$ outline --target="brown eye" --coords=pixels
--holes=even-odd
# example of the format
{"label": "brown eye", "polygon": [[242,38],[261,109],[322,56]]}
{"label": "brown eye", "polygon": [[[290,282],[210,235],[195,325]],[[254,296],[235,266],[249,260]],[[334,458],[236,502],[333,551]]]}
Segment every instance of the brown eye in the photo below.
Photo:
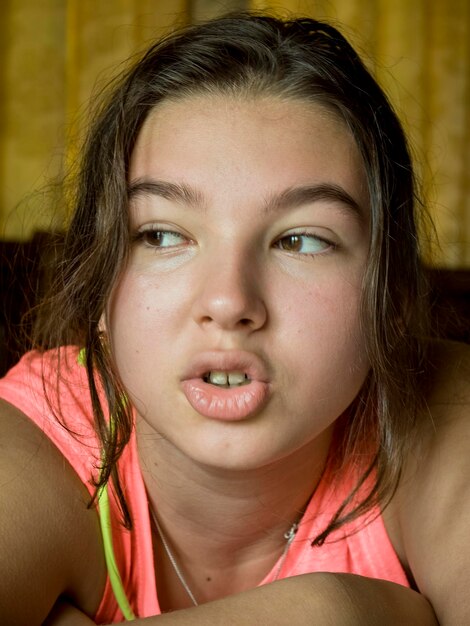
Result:
{"label": "brown eye", "polygon": [[145,244],[150,247],[157,248],[169,248],[179,246],[186,242],[186,238],[181,234],[171,231],[152,229],[145,229],[139,233],[139,239]]}
{"label": "brown eye", "polygon": [[149,230],[151,231],[146,231],[142,234],[142,238],[144,242],[150,245],[160,247],[162,242],[162,232],[160,231],[155,231]]}
{"label": "brown eye", "polygon": [[301,235],[289,235],[279,240],[279,247],[284,250],[292,252],[299,252],[301,249],[303,244]]}
{"label": "brown eye", "polygon": [[325,251],[330,248],[335,248],[334,244],[326,240],[320,238],[312,234],[304,233],[294,233],[280,238],[276,243],[276,247],[282,250],[293,253],[304,255],[314,255]]}

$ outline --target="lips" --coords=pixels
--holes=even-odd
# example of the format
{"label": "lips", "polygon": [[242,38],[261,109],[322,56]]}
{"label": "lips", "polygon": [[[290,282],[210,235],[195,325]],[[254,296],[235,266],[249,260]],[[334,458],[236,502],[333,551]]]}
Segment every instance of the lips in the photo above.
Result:
{"label": "lips", "polygon": [[[264,407],[270,396],[270,385],[266,368],[261,360],[252,353],[240,351],[212,351],[198,354],[190,363],[181,380],[181,388],[187,400],[194,410],[204,417],[225,421],[232,421],[241,420],[254,416]],[[209,373],[214,371],[221,372],[244,372],[249,382],[238,387],[219,386],[206,382]]]}

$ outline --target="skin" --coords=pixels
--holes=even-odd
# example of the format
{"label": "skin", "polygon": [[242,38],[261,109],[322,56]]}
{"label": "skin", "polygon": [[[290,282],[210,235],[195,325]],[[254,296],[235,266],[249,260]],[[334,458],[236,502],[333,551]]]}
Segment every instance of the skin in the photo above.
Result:
{"label": "skin", "polygon": [[[340,201],[320,200],[278,210],[265,210],[266,200],[297,186],[331,183],[345,189],[366,214],[367,198],[359,155],[350,134],[326,112],[297,102],[211,100],[203,97],[159,106],[142,129],[131,160],[130,181],[164,181],[187,186],[202,196],[199,208],[191,202],[169,200],[154,194],[138,194],[130,204],[131,226],[134,233],[145,231],[148,235],[134,244],[130,260],[116,289],[109,310],[108,328],[117,368],[145,424],[139,424],[140,431],[154,431],[166,438],[165,461],[172,461],[170,445],[191,460],[219,469],[240,470],[261,468],[310,444],[345,410],[358,391],[368,369],[359,322],[359,291],[368,248],[368,223]],[[189,406],[179,384],[191,359],[208,349],[223,352],[243,350],[258,356],[265,365],[272,393],[268,406],[254,419],[229,424],[203,418]],[[297,253],[279,249],[280,238],[305,230],[312,234],[302,244],[306,252]],[[151,229],[169,229],[179,234],[167,235],[160,247],[151,241]],[[314,235],[333,241],[334,246],[314,239]],[[339,377],[343,382],[341,390],[333,387]]]}
{"label": "skin", "polygon": [[[136,423],[139,447],[148,493],[173,544],[177,545],[198,598],[208,600],[254,586],[270,569],[282,550],[283,536],[311,495],[325,463],[334,422],[354,399],[369,369],[359,319],[360,287],[368,249],[367,197],[364,174],[355,142],[341,122],[320,107],[272,99],[231,100],[221,96],[195,98],[159,105],[143,126],[130,163],[130,188],[146,183],[146,192],[135,192],[130,206],[131,226],[136,240],[109,307],[106,325],[117,368],[141,419]],[[269,402],[252,416],[235,422],[206,418],[191,407],[180,385],[190,362],[208,350],[228,354],[241,350],[262,360],[270,389]],[[323,185],[336,186],[350,201],[321,197],[274,208],[274,201],[291,189]],[[148,191],[148,184],[159,181],[189,188],[195,200],[166,198]],[[176,594],[169,589],[168,608],[187,606],[188,600],[175,584]],[[196,549],[191,537],[207,529]],[[175,576],[168,570],[159,586]],[[291,237],[304,232],[299,242]]]}
{"label": "skin", "polygon": [[[288,624],[437,624],[433,609],[422,595],[394,584],[352,575],[312,573],[251,590],[275,563],[285,545],[282,536],[308,501],[322,473],[335,421],[354,398],[368,370],[358,312],[361,283],[368,247],[367,195],[363,168],[353,139],[343,124],[328,112],[311,104],[273,99],[194,98],[160,105],[149,117],[139,137],[131,163],[130,184],[147,179],[184,183],[204,195],[203,207],[153,194],[135,194],[130,209],[135,239],[128,262],[114,290],[103,324],[120,374],[138,411],[137,436],[139,453],[149,497],[201,606],[134,622],[166,624]],[[76,476],[41,432],[5,402],[0,403],[0,472],[3,497],[9,506],[0,507],[0,604],[4,623],[57,626],[90,624],[104,590],[105,568],[96,512],[85,507],[87,493]],[[468,374],[470,363],[467,348],[437,346],[433,358],[436,375],[428,405],[433,421],[427,421],[385,518],[392,542],[403,563],[434,608],[441,624],[463,624],[470,613],[468,598],[468,522],[470,511],[467,482],[470,461],[464,445],[470,439]],[[238,421],[211,420],[193,410],[181,388],[181,379],[195,353],[209,348],[218,351],[244,350],[256,354],[263,364],[270,386],[269,400],[253,415]],[[349,203],[325,198],[266,211],[266,198],[294,186],[334,184],[352,199]],[[190,604],[162,550],[158,537],[154,537],[160,599],[164,609],[185,609]],[[151,229],[176,232],[163,238],[138,232]],[[312,237],[297,242],[288,236],[307,231]]]}

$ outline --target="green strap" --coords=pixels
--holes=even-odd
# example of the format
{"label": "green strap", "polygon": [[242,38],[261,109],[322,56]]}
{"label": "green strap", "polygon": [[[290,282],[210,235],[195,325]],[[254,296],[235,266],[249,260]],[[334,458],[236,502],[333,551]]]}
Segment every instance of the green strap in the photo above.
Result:
{"label": "green strap", "polygon": [[[125,592],[121,577],[116,563],[113,545],[111,524],[108,486],[106,482],[98,491],[99,516],[104,548],[105,558],[110,583],[118,605],[123,615],[127,621],[133,621],[135,616],[132,610]],[[79,351],[77,358],[78,365],[86,366],[86,348],[82,347]],[[110,429],[113,430],[114,423],[111,416],[110,423]]]}
{"label": "green strap", "polygon": [[109,499],[107,484],[100,488],[98,495],[100,525],[102,534],[106,564],[111,585],[118,605],[126,620],[133,621],[135,616],[132,610],[125,592],[120,574],[116,563],[113,545],[111,526]]}

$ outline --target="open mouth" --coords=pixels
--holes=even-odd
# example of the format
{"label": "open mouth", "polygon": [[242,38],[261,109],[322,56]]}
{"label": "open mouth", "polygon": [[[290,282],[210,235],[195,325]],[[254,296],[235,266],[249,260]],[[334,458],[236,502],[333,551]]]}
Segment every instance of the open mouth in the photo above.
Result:
{"label": "open mouth", "polygon": [[268,375],[263,362],[254,354],[241,351],[213,351],[198,354],[189,364],[187,370],[182,373],[181,385],[183,393],[192,408],[203,417],[221,421],[235,422],[247,419],[257,414],[263,408],[270,398],[272,393]]}
{"label": "open mouth", "polygon": [[203,375],[204,382],[211,384],[220,388],[233,388],[248,385],[251,381],[247,374],[241,371],[222,371],[212,370]]}

